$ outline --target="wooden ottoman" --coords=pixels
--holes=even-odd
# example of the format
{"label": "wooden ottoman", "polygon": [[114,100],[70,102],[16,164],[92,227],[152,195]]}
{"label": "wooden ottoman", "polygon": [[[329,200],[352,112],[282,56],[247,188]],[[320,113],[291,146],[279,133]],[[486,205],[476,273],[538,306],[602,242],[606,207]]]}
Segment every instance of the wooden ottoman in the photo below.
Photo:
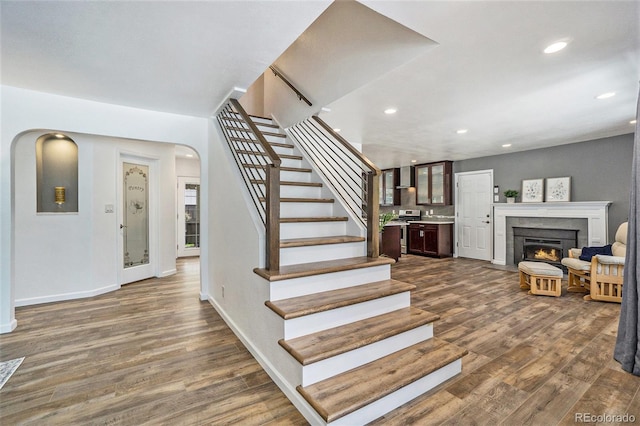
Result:
{"label": "wooden ottoman", "polygon": [[530,293],[535,295],[560,296],[563,273],[561,269],[545,263],[528,261],[521,261],[518,265],[520,280],[520,287],[524,289],[530,288]]}

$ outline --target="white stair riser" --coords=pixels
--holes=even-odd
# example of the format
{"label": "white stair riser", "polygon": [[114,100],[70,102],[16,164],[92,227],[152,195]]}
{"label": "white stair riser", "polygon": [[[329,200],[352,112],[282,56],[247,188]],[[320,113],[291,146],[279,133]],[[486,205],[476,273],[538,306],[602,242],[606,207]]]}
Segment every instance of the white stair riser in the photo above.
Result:
{"label": "white stair riser", "polygon": [[322,196],[320,187],[305,186],[289,185],[280,185],[281,193],[281,198],[319,198]]}
{"label": "white stair riser", "polygon": [[307,202],[280,202],[280,215],[287,218],[291,217],[295,218],[314,217],[325,217],[332,216],[334,207],[333,203]]}
{"label": "white stair riser", "polygon": [[[266,135],[262,134],[267,142],[274,143],[291,143],[285,138],[275,136],[267,135]],[[278,133],[278,129],[273,129],[269,130],[265,130],[273,133]]]}
{"label": "white stair riser", "polygon": [[429,339],[433,337],[433,325],[430,323],[404,332],[354,350],[320,361],[302,367],[302,386],[307,386],[365,364]]}
{"label": "white stair riser", "polygon": [[306,182],[310,182],[312,173],[306,172],[288,171],[280,170],[280,180],[285,181]]}
{"label": "white stair riser", "polygon": [[369,423],[385,414],[425,393],[461,372],[462,364],[461,358],[402,388],[354,412],[340,418],[328,424],[332,426],[353,425],[360,425]]}
{"label": "white stair riser", "polygon": [[280,264],[284,266],[288,265],[340,259],[345,258],[366,256],[366,242],[354,242],[350,243],[331,244],[311,246],[283,248],[280,249]]}
{"label": "white stair riser", "polygon": [[269,300],[273,301],[339,289],[347,288],[359,285],[386,280],[390,279],[390,265],[380,265],[378,266],[330,273],[270,282],[270,295]]}
{"label": "white stair riser", "polygon": [[342,221],[336,221],[332,222],[307,222],[285,223],[281,223],[280,228],[280,238],[283,239],[302,238],[319,237],[324,237],[342,235],[346,235],[346,222]]}
{"label": "white stair riser", "polygon": [[408,291],[356,304],[334,309],[284,321],[284,339],[291,339],[305,335],[347,324],[407,307],[410,305],[410,294]]}
{"label": "white stair riser", "polygon": [[281,164],[282,167],[292,167],[301,168],[302,166],[302,160],[286,158],[281,158],[282,161]]}
{"label": "white stair riser", "polygon": [[296,155],[293,148],[289,148],[276,146],[272,145],[273,150],[278,154],[295,155]]}

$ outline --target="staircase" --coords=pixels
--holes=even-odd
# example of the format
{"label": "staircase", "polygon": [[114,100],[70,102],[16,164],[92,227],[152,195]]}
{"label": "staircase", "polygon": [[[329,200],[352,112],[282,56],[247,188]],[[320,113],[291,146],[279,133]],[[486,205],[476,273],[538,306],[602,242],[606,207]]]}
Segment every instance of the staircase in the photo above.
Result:
{"label": "staircase", "polygon": [[[257,268],[253,271],[264,279],[269,288],[264,315],[264,322],[274,323],[280,334],[273,338],[275,357],[269,362],[276,366],[287,387],[297,391],[297,398],[286,392],[297,407],[304,406],[317,414],[306,419],[313,424],[365,424],[428,391],[461,371],[461,359],[467,351],[433,337],[433,324],[439,316],[411,306],[410,293],[416,286],[391,279],[390,266],[395,261],[384,257],[367,257],[366,233],[344,206],[333,195],[290,138],[268,118],[250,118],[282,161],[280,171],[279,268]],[[250,138],[232,135],[249,127],[239,113],[218,119],[228,136],[243,140],[233,148],[237,158],[243,158],[239,165],[251,173],[247,183],[256,194],[266,194],[265,167],[253,145],[258,143]],[[265,204],[265,196],[258,196],[258,202]]]}

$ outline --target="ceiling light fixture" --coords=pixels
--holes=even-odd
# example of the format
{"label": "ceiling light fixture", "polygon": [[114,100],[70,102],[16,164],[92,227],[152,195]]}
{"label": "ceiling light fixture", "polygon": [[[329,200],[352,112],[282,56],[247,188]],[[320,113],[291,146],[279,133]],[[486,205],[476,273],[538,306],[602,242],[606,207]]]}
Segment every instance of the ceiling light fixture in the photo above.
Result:
{"label": "ceiling light fixture", "polygon": [[397,111],[397,109],[393,108],[389,108],[385,110],[384,113],[388,115],[393,114],[395,114]]}
{"label": "ceiling light fixture", "polygon": [[637,120],[635,119],[630,121],[629,120],[629,124],[636,124],[637,122]]}
{"label": "ceiling light fixture", "polygon": [[458,134],[464,134],[468,132],[468,129],[460,129],[455,132]]}
{"label": "ceiling light fixture", "polygon": [[191,157],[189,158],[193,157],[193,154],[186,154],[186,157]]}
{"label": "ceiling light fixture", "polygon": [[503,148],[507,148],[512,146],[513,145],[509,143],[507,144],[503,144],[502,146]]}
{"label": "ceiling light fixture", "polygon": [[412,158],[411,163],[415,163],[418,161],[414,159],[413,160]]}
{"label": "ceiling light fixture", "polygon": [[331,109],[327,107],[323,107],[322,106],[321,111],[326,112],[331,112]]}
{"label": "ceiling light fixture", "polygon": [[560,41],[552,44],[548,46],[544,49],[544,53],[548,54],[555,53],[563,49],[567,46],[568,43],[564,41]]}
{"label": "ceiling light fixture", "polygon": [[338,133],[342,130],[339,128],[334,128],[333,130]]}
{"label": "ceiling light fixture", "polygon": [[596,99],[600,100],[610,98],[614,96],[615,96],[616,93],[614,92],[608,92],[606,93],[601,94],[597,96],[596,95]]}

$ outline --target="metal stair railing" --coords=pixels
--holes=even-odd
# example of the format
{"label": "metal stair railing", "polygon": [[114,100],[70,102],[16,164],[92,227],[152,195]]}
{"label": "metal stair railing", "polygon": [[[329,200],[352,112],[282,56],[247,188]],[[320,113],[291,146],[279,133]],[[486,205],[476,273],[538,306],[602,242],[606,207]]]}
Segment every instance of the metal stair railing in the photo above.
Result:
{"label": "metal stair railing", "polygon": [[279,271],[280,235],[280,171],[281,159],[236,99],[230,99],[217,116],[217,120],[228,144],[236,164],[240,171],[250,196],[265,227],[266,247],[265,258],[266,268],[272,271]]}
{"label": "metal stair railing", "polygon": [[285,130],[305,154],[307,158],[323,176],[327,182],[344,202],[347,207],[360,221],[367,228],[367,257],[379,257],[379,180],[381,172],[372,162],[350,144],[321,119],[316,116],[312,117],[290,127]]}

